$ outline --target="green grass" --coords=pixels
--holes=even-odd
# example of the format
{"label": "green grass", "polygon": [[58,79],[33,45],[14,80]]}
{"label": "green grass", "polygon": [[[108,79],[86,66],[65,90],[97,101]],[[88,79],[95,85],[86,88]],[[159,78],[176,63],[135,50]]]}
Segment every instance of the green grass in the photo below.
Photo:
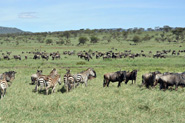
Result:
{"label": "green grass", "polygon": [[[184,57],[185,53],[180,56],[170,56],[165,59],[153,59],[151,56],[146,58],[142,57],[133,59],[125,58],[115,60],[113,59],[109,60],[97,59],[94,58],[88,62],[78,58],[76,55],[72,56],[64,56],[63,54],[61,60],[51,60],[51,57],[48,61],[40,60],[32,60],[33,54],[23,54],[20,53],[23,51],[34,51],[34,49],[38,49],[42,51],[53,52],[59,51],[61,53],[66,50],[76,50],[76,52],[83,50],[104,51],[102,52],[109,51],[113,47],[117,48],[119,52],[122,51],[131,49],[134,53],[144,50],[148,55],[148,51],[152,51],[154,54],[157,50],[170,49],[181,50],[185,47],[179,47],[179,45],[185,46],[185,43],[180,43],[176,44],[172,43],[158,43],[154,41],[139,43],[138,45],[134,46],[129,45],[130,42],[123,41],[119,42],[114,41],[108,44],[104,42],[100,42],[94,45],[89,44],[82,46],[65,46],[38,44],[34,43],[28,44],[22,43],[16,47],[14,44],[8,46],[4,43],[0,48],[1,52],[12,51],[11,59],[14,54],[20,54],[21,56],[28,55],[28,60],[20,60],[22,61],[12,59],[10,61],[4,60],[0,60],[0,73],[11,70],[15,70],[17,73],[12,85],[7,89],[7,93],[4,99],[0,101],[0,122],[77,122],[136,122],[134,123],[143,122],[147,123],[150,122],[185,122],[185,103],[184,88],[179,88],[178,91],[160,91],[158,86],[152,89],[147,89],[143,87],[138,87],[141,83],[141,78],[142,74],[158,70],[162,72],[181,72],[185,71]],[[30,77],[38,69],[43,69],[44,74],[48,74],[54,68],[56,68],[62,77],[66,72],[65,68],[70,68],[74,74],[88,68],[89,67],[94,68],[97,73],[97,78],[88,81],[88,86],[86,87],[82,85],[68,93],[61,92],[61,88],[63,88],[63,84],[56,87],[56,93],[48,95],[48,96],[42,93],[34,93],[33,90],[36,86],[28,84],[31,82]],[[110,83],[110,88],[103,88],[103,75],[106,73],[121,70],[129,70],[138,69],[137,83],[132,86],[130,81],[126,86],[123,82],[121,87],[117,88],[117,83]]]}

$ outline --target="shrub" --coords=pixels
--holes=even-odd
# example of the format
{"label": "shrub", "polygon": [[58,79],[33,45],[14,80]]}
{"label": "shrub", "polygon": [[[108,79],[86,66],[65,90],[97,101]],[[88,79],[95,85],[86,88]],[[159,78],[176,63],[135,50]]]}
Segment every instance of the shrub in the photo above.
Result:
{"label": "shrub", "polygon": [[54,42],[53,41],[52,39],[47,39],[46,42],[46,44],[50,44]]}
{"label": "shrub", "polygon": [[93,36],[91,38],[90,36],[91,42],[92,43],[97,43],[99,39],[97,37]]}
{"label": "shrub", "polygon": [[134,36],[132,40],[134,43],[138,43],[141,42],[140,37],[138,36]]}
{"label": "shrub", "polygon": [[79,40],[79,44],[85,44],[88,39],[85,37],[80,37]]}
{"label": "shrub", "polygon": [[64,44],[64,40],[59,40],[61,41],[57,41],[56,44],[63,45]]}
{"label": "shrub", "polygon": [[76,65],[85,65],[87,63],[83,61],[79,61],[81,62],[77,62]]}

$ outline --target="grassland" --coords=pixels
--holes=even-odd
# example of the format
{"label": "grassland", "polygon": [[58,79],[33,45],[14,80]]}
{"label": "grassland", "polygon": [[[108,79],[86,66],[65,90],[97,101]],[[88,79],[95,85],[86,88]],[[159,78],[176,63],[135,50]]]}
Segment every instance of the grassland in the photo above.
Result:
{"label": "grassland", "polygon": [[[33,54],[21,54],[21,52],[35,51],[35,49],[39,49],[41,51],[54,52],[59,51],[62,55],[62,52],[67,50],[71,51],[74,50],[77,52],[83,50],[103,51],[101,52],[109,51],[113,47],[117,49],[115,52],[127,50],[131,50],[135,53],[144,50],[147,55],[149,56],[148,51],[156,52],[158,50],[168,49],[175,50],[182,50],[185,46],[184,42],[169,43],[167,42],[159,42],[152,40],[139,43],[136,45],[128,45],[132,42],[121,39],[118,41],[114,39],[109,43],[103,40],[96,44],[88,43],[84,45],[76,46],[78,42],[77,38],[70,38],[72,45],[56,45],[58,44],[49,45],[42,43],[35,42],[29,39],[27,43],[20,41],[18,45],[14,39],[10,37],[11,42],[5,42],[0,46],[0,50],[5,53],[7,51],[12,51],[12,55],[19,54],[23,57],[24,55],[28,55],[28,60],[23,59],[22,61],[12,59],[9,61],[1,59],[0,64],[0,73],[11,70],[17,71],[16,77],[11,87],[8,88],[7,93],[4,99],[0,101],[0,122],[70,122],[133,122],[137,123],[142,122],[148,123],[149,122],[153,123],[160,122],[185,122],[185,105],[184,88],[179,88],[178,91],[160,91],[158,85],[156,88],[148,89],[144,87],[140,87],[142,74],[158,70],[162,72],[180,72],[185,71],[185,59],[184,57],[185,53],[178,56],[169,56],[165,59],[155,59],[151,57],[142,57],[133,59],[125,58],[113,60],[94,59],[94,58],[88,62],[78,58],[76,55],[72,56],[64,56],[63,54],[61,60],[51,60],[51,57],[48,61],[42,60],[32,60]],[[65,69],[70,68],[74,74],[89,67],[94,68],[97,73],[97,78],[89,81],[87,88],[82,85],[68,93],[64,92],[63,84],[57,87],[57,92],[48,96],[42,93],[34,93],[33,90],[35,86],[30,84],[30,76],[38,69],[42,69],[45,74],[49,74],[52,68],[56,68],[62,77],[65,73]],[[117,83],[110,83],[110,88],[103,88],[103,75],[106,73],[121,70],[129,70],[138,69],[137,83],[132,86],[130,81],[126,86],[123,82],[121,87],[117,89]],[[52,38],[54,41],[58,40],[54,35],[53,37],[49,35],[48,38]],[[82,61],[86,63],[83,65],[77,65],[77,63]],[[102,34],[97,36],[101,39],[105,36]],[[3,41],[4,37],[0,40]]]}

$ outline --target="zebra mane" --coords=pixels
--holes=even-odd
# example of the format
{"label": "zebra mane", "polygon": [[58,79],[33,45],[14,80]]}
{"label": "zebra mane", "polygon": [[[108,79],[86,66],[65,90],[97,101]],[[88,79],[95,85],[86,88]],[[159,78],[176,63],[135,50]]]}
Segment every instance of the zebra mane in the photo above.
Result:
{"label": "zebra mane", "polygon": [[95,71],[91,68],[89,68],[85,70],[80,72],[81,73],[83,73],[89,70],[89,69],[93,71]]}

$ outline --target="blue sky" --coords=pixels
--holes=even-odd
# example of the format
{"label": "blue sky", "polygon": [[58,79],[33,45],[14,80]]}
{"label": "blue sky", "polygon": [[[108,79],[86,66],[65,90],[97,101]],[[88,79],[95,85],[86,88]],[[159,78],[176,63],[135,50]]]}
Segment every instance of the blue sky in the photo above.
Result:
{"label": "blue sky", "polygon": [[172,27],[185,27],[185,0],[0,0],[0,26],[11,27],[15,27],[21,29],[25,31],[40,32],[51,31],[59,31],[84,29],[89,28],[89,29],[112,28],[124,28],[124,29],[137,27],[150,28],[148,27],[155,28],[153,27],[168,25]]}

